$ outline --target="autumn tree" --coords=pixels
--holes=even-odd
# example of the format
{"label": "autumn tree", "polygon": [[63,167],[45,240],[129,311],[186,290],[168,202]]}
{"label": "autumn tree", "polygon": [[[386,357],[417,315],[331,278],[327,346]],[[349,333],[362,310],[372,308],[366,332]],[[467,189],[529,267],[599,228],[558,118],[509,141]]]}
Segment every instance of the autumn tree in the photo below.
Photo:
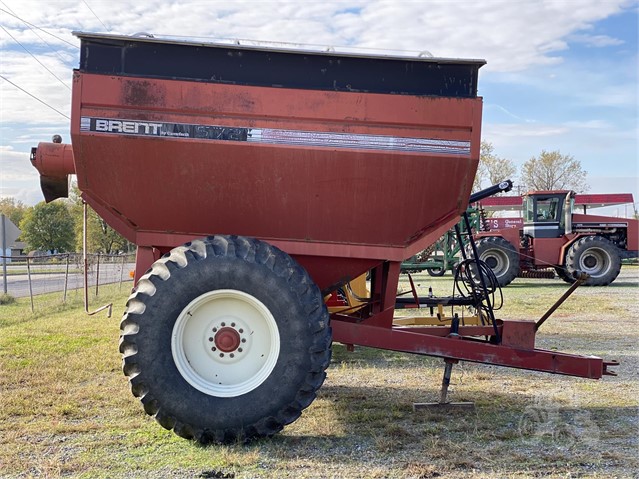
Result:
{"label": "autumn tree", "polygon": [[[114,230],[92,209],[88,206],[87,211],[87,250],[90,252],[112,254],[129,249],[127,240]],[[76,248],[79,252],[83,247],[83,206],[78,207],[74,205],[74,217],[76,218],[75,239]]]}
{"label": "autumn tree", "polygon": [[494,147],[491,142],[481,141],[480,160],[473,187],[474,192],[508,179],[512,179],[516,176],[517,169],[513,161],[508,159],[497,156],[494,151]]}
{"label": "autumn tree", "polygon": [[542,150],[541,154],[537,157],[533,157],[523,164],[522,168],[521,179],[522,183],[530,190],[573,190],[578,193],[582,193],[588,190],[589,186],[586,181],[587,173],[582,167],[580,162],[570,155],[564,155],[557,151],[549,151]]}
{"label": "autumn tree", "polygon": [[23,202],[12,197],[5,197],[0,199],[0,213],[3,214],[17,226],[18,226],[28,208]]}
{"label": "autumn tree", "polygon": [[[109,226],[93,209],[87,206],[87,250],[90,252],[111,254],[127,250],[129,246],[129,242],[123,237]],[[73,184],[69,197],[72,204],[71,210],[75,221],[75,246],[77,251],[81,251],[83,247],[83,210],[84,206],[81,198],[79,189]]]}
{"label": "autumn tree", "polygon": [[72,251],[74,243],[74,222],[70,212],[68,206],[65,202],[57,201],[48,204],[41,202],[26,211],[21,221],[19,226],[22,231],[21,239],[27,244],[27,249],[55,252],[67,252]]}

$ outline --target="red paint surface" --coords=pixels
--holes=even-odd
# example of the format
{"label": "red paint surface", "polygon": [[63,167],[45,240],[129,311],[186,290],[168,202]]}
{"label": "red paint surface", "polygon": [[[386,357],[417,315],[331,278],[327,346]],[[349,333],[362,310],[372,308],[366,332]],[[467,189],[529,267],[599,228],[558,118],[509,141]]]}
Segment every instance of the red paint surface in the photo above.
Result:
{"label": "red paint surface", "polygon": [[[595,379],[601,378],[606,372],[605,364],[602,359],[594,356],[581,356],[520,346],[497,345],[469,340],[462,337],[439,337],[428,333],[429,328],[425,328],[424,333],[416,332],[414,327],[409,330],[397,328],[391,329],[341,321],[333,321],[332,326],[335,339],[346,344],[357,344],[366,346],[482,363]],[[504,336],[514,338],[521,330],[522,324],[513,324],[516,331],[512,335],[506,331],[510,328],[509,321],[504,321],[502,328]]]}
{"label": "red paint surface", "polygon": [[[140,246],[170,247],[198,237],[214,234],[238,234],[267,240],[298,258],[322,288],[363,272],[381,259],[409,257],[413,249],[427,246],[454,223],[466,207],[478,161],[482,99],[458,99],[264,88],[179,81],[113,77],[75,72],[72,115],[72,138],[78,184],[86,201],[121,233]],[[80,131],[80,116],[211,125],[347,133],[471,141],[471,156],[275,145],[225,141],[127,136]],[[351,252],[360,257],[353,262]]]}

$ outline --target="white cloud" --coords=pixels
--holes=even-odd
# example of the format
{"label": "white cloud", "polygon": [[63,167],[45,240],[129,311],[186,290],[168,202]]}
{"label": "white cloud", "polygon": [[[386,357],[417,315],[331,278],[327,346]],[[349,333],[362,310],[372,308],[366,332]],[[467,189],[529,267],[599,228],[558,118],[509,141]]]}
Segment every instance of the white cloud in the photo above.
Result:
{"label": "white cloud", "polygon": [[485,136],[488,136],[492,138],[503,137],[519,138],[526,137],[533,137],[537,138],[541,137],[556,136],[566,133],[569,129],[566,125],[548,125],[532,123],[519,124],[521,123],[505,124],[489,124],[484,127]]}
{"label": "white cloud", "polygon": [[[65,118],[60,114],[69,115],[70,111],[71,93],[70,89],[72,72],[58,57],[51,53],[37,55],[38,60],[62,81],[60,81],[46,71],[30,56],[14,50],[3,50],[2,55],[2,63],[0,67],[0,73],[13,84],[0,79],[0,96],[2,103],[2,110],[0,114],[0,122],[9,124],[17,122],[35,124],[45,122],[58,123]],[[35,96],[39,101],[29,95]],[[42,103],[46,103],[50,108]]]}
{"label": "white cloud", "polygon": [[484,102],[484,111],[491,109],[495,109],[503,113],[507,116],[513,119],[523,122],[530,123],[534,123],[535,120],[524,118],[519,116],[502,106],[494,103]]}
{"label": "white cloud", "polygon": [[564,123],[564,125],[570,128],[593,129],[601,130],[606,129],[612,128],[612,125],[607,121],[599,119],[591,119],[593,120],[573,121],[569,121]]}
{"label": "white cloud", "polygon": [[0,165],[2,165],[0,172],[0,182],[3,186],[6,182],[17,181],[28,181],[38,178],[38,173],[29,162],[29,153],[22,151],[14,151],[13,147],[4,145],[0,147]]}
{"label": "white cloud", "polygon": [[615,46],[624,44],[623,40],[611,37],[607,35],[597,35],[579,34],[575,34],[570,36],[570,40],[573,42],[580,43],[593,47],[602,47]]}
{"label": "white cloud", "polygon": [[34,205],[44,200],[43,199],[39,186],[39,180],[35,180],[28,183],[13,183],[15,184],[5,186],[4,184],[0,183],[0,198],[9,197],[20,201],[27,205]]}

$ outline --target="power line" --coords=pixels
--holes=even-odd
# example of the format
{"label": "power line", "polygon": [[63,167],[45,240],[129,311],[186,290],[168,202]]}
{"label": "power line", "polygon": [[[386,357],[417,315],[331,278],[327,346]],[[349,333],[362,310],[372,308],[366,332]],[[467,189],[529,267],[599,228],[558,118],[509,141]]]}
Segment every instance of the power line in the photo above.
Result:
{"label": "power line", "polygon": [[[46,46],[58,56],[62,62],[66,62],[70,60],[65,60],[60,54],[57,49],[56,49],[51,45],[34,29],[31,26],[27,25],[27,26],[31,32],[37,36]],[[10,12],[15,14],[11,8],[7,6],[5,2],[1,0],[0,0],[0,4],[1,4],[10,11]]]}
{"label": "power line", "polygon": [[60,82],[64,87],[71,91],[71,88],[65,83],[47,67],[21,43],[7,30],[4,26],[0,25],[0,29],[1,28],[19,45],[35,60],[46,70]]}
{"label": "power line", "polygon": [[63,113],[58,110],[47,103],[24,89],[0,74],[0,78],[1,78],[15,87],[33,98],[64,117],[70,120],[70,117]]}
{"label": "power line", "polygon": [[5,13],[21,21],[27,25],[35,28],[73,47],[77,49],[81,49],[78,46],[73,44],[68,41],[53,34],[27,21],[8,11],[1,8],[0,7],[0,11]]}
{"label": "power line", "polygon": [[95,17],[102,25],[107,31],[111,31],[110,30],[102,21],[97,15],[91,8],[85,0],[82,0],[83,2],[87,7],[90,11]]}

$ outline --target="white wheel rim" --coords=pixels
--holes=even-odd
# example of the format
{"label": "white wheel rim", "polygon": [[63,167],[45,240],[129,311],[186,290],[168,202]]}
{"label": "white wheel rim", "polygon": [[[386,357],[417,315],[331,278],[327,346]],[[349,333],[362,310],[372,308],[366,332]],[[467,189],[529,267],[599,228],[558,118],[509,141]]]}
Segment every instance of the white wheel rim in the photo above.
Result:
{"label": "white wheel rim", "polygon": [[[491,249],[480,255],[480,259],[487,263],[491,263],[487,265],[493,270],[496,277],[499,277],[503,275],[508,271],[509,261],[506,253],[500,250],[496,249]],[[491,266],[492,262],[490,260],[494,260],[494,266]]]}
{"label": "white wheel rim", "polygon": [[264,382],[271,373],[279,357],[280,345],[279,331],[273,316],[265,305],[256,298],[242,291],[226,289],[208,292],[196,298],[180,313],[173,327],[171,342],[172,355],[178,371],[189,384],[208,395],[220,397],[235,397],[252,391]]}
{"label": "white wheel rim", "polygon": [[592,277],[598,278],[608,273],[612,265],[612,260],[608,252],[603,249],[594,247],[585,250],[579,259],[579,269]]}

